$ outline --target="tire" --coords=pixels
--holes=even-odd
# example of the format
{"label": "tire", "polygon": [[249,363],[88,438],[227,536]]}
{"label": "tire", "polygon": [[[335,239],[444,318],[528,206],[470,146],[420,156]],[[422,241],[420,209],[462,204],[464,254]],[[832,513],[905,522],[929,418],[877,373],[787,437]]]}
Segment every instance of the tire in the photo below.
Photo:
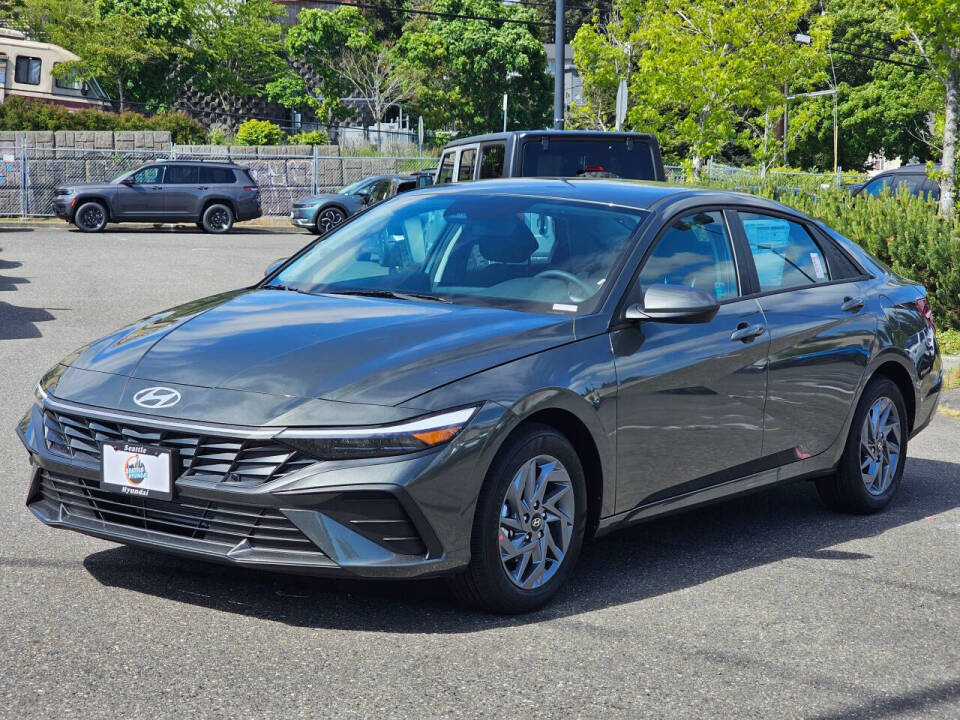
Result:
{"label": "tire", "polygon": [[[498,613],[513,614],[528,612],[547,603],[568,578],[576,563],[582,546],[586,521],[586,488],[581,462],[567,439],[550,426],[532,425],[501,448],[488,473],[478,499],[471,538],[471,560],[465,572],[451,579],[452,591],[459,600],[470,606]],[[532,486],[535,491],[541,487],[537,480],[543,481],[544,491],[531,493],[522,478],[531,467],[536,469]],[[563,550],[564,527],[568,539]],[[521,517],[521,508],[532,510]],[[558,561],[557,550],[563,551]]]}
{"label": "tire", "polygon": [[[843,454],[835,474],[816,480],[817,493],[826,506],[837,511],[859,514],[869,514],[881,511],[889,504],[898,491],[906,462],[909,430],[905,403],[897,385],[886,377],[876,377],[869,382],[862,395],[853,419]],[[875,421],[879,421],[879,434],[874,428],[878,426]]]}
{"label": "tire", "polygon": [[204,210],[201,221],[202,228],[205,232],[219,234],[229,232],[234,223],[234,214],[231,208],[227,205],[223,203],[213,203]]}
{"label": "tire", "polygon": [[101,202],[95,201],[89,201],[81,204],[79,208],[75,212],[73,221],[76,227],[83,232],[90,233],[99,232],[103,231],[107,224],[108,220],[108,213],[107,209]]}
{"label": "tire", "polygon": [[315,228],[318,235],[324,235],[343,223],[346,218],[344,211],[334,206],[322,207],[318,212],[315,224]]}

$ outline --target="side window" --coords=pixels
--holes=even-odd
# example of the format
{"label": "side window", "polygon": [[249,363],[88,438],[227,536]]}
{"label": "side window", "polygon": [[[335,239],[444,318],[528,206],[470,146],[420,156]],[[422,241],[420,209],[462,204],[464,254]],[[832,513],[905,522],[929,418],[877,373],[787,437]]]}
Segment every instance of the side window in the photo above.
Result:
{"label": "side window", "polygon": [[25,56],[17,56],[15,64],[15,75],[14,79],[16,83],[31,85],[39,85],[41,78],[41,70],[42,62],[40,58]]}
{"label": "side window", "polygon": [[878,177],[870,181],[863,189],[862,194],[874,196],[879,195],[884,191],[884,189],[890,186],[890,179],[889,175],[884,177]]}
{"label": "side window", "polygon": [[391,191],[393,183],[393,180],[389,178],[384,178],[373,184],[369,191],[369,202],[372,204],[386,199],[391,196]]}
{"label": "side window", "polygon": [[718,211],[702,211],[675,220],[660,238],[644,265],[639,276],[641,290],[655,284],[681,285],[700,289],[721,301],[736,297],[739,293],[735,263],[730,238],[722,213]]}
{"label": "side window", "polygon": [[822,251],[802,225],[784,219],[758,214],[741,212],[740,216],[756,267],[760,286],[762,292],[810,285],[829,281],[831,277]]}
{"label": "side window", "polygon": [[479,179],[500,178],[504,177],[505,149],[505,145],[501,143],[482,146],[481,150],[481,154],[479,174]]}
{"label": "side window", "polygon": [[458,170],[458,181],[468,181],[473,179],[473,173],[476,156],[476,149],[472,148],[461,152],[459,169]]}
{"label": "side window", "polygon": [[[72,73],[67,76],[62,78],[54,78],[55,88],[78,91],[83,91],[83,82],[77,78],[76,73]],[[61,63],[54,63],[54,70]]]}
{"label": "side window", "polygon": [[196,166],[185,166],[171,165],[166,168],[164,179],[164,184],[198,184],[198,172],[199,168]]}
{"label": "side window", "polygon": [[150,166],[137,171],[133,176],[133,184],[137,185],[160,184],[163,176],[163,166]]}
{"label": "side window", "polygon": [[897,192],[904,188],[913,195],[918,196],[922,194],[926,179],[926,174],[906,174],[899,177],[894,185],[894,192]]}
{"label": "side window", "polygon": [[455,157],[455,151],[450,151],[452,152],[445,153],[442,159],[438,177],[437,184],[444,184],[452,182]]}
{"label": "side window", "polygon": [[416,181],[403,181],[398,183],[397,190],[397,194],[407,192],[411,190],[416,189],[417,185]]}
{"label": "side window", "polygon": [[199,182],[202,184],[231,184],[236,182],[236,178],[233,170],[229,168],[209,167],[199,167]]}
{"label": "side window", "polygon": [[531,263],[548,263],[551,259],[556,241],[556,221],[552,215],[537,213],[523,213],[523,219],[538,243],[538,248],[531,257]]}

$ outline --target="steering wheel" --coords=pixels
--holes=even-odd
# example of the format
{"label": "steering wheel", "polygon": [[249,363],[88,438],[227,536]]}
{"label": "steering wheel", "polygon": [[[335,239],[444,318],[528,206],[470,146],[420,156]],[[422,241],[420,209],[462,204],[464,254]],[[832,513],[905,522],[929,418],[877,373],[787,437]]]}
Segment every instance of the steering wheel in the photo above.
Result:
{"label": "steering wheel", "polygon": [[551,278],[563,280],[575,284],[585,292],[584,299],[591,297],[595,293],[595,288],[591,288],[588,284],[576,276],[566,271],[558,269],[549,269],[541,272],[534,276],[537,278]]}

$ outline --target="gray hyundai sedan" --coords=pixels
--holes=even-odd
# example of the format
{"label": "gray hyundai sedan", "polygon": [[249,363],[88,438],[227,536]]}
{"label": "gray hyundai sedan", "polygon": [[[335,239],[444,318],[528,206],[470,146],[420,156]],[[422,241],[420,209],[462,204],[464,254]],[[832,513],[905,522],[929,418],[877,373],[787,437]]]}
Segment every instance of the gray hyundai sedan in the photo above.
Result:
{"label": "gray hyundai sedan", "polygon": [[160,312],[92,343],[56,364],[38,383],[35,403],[17,428],[34,464],[26,503],[43,523],[127,544],[248,567],[370,578],[449,576],[456,596],[498,612],[524,612],[547,602],[571,574],[585,539],[654,517],[784,482],[810,479],[829,508],[856,513],[878,512],[892,500],[902,480],[909,439],[931,421],[943,381],[934,323],[923,287],[903,279],[838,233],[784,206],[747,195],[609,180],[522,179],[479,182],[410,192],[359,215],[290,258],[258,284]]}

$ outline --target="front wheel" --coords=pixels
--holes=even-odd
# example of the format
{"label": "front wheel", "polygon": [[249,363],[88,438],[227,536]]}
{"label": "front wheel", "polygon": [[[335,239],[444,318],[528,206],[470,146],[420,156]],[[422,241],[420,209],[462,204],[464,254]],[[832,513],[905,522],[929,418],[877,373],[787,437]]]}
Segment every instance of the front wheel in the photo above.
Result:
{"label": "front wheel", "polygon": [[835,510],[861,514],[874,513],[886,508],[899,488],[907,454],[908,434],[908,419],[902,394],[895,383],[884,377],[877,377],[869,382],[858,405],[849,433],[846,446],[835,474],[816,481],[817,491],[825,505]]}
{"label": "front wheel", "polygon": [[578,558],[583,541],[586,515],[586,489],[582,466],[574,449],[564,436],[549,426],[533,425],[502,448],[489,472],[479,497],[471,539],[471,560],[465,572],[452,580],[453,593],[470,605],[499,613],[523,613],[542,606],[557,592],[570,574]]}
{"label": "front wheel", "polygon": [[83,232],[92,233],[102,231],[106,226],[108,218],[108,214],[104,205],[96,201],[89,201],[80,205],[74,216],[74,225]]}
{"label": "front wheel", "polygon": [[316,230],[318,234],[323,235],[329,232],[342,223],[346,217],[345,213],[340,209],[336,207],[328,207],[320,209],[316,221]]}
{"label": "front wheel", "polygon": [[232,228],[234,221],[234,217],[232,209],[227,205],[220,203],[215,203],[205,209],[202,218],[202,227],[206,232],[219,234],[228,232]]}

